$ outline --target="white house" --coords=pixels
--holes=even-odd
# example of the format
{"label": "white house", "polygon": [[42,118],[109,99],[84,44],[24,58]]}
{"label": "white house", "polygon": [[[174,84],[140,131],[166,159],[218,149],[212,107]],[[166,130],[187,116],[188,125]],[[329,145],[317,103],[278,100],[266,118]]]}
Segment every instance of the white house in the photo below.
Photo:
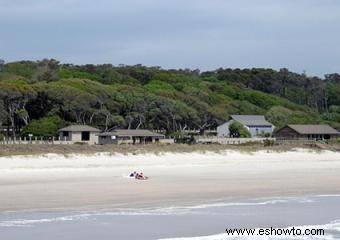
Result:
{"label": "white house", "polygon": [[97,134],[101,131],[99,129],[91,127],[92,126],[82,125],[72,125],[67,127],[66,127],[59,130],[59,134],[61,142],[62,141],[68,141],[73,143],[77,142],[81,142],[91,144],[98,144],[98,138]]}
{"label": "white house", "polygon": [[272,134],[275,127],[274,125],[267,121],[263,115],[231,115],[229,121],[217,127],[217,136],[222,137],[230,137],[229,126],[231,123],[236,122],[234,121],[241,123],[250,133],[252,138],[253,137],[258,137],[263,136],[266,134]]}

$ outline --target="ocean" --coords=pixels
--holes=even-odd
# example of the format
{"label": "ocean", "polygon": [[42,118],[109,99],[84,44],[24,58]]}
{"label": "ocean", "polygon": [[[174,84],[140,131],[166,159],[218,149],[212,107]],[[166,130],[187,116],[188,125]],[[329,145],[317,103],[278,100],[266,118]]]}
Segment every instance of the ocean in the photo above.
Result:
{"label": "ocean", "polygon": [[[261,198],[235,202],[228,200],[220,200],[193,206],[170,206],[159,208],[104,209],[96,211],[38,212],[9,212],[0,214],[0,240],[75,240],[79,239],[84,240],[126,240],[134,239],[143,240],[226,240],[233,239],[296,240],[311,240],[322,239],[327,240],[340,239],[340,195],[319,195],[309,197],[269,198],[271,199]],[[323,229],[326,234],[319,236],[231,236],[226,233],[226,229],[243,228],[271,228],[278,228]]]}

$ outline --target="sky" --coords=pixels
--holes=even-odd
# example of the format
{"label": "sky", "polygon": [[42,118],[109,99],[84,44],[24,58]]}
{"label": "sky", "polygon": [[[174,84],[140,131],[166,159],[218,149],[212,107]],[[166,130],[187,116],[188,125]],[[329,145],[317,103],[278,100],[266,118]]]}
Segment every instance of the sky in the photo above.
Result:
{"label": "sky", "polygon": [[149,66],[160,66],[164,68],[186,68],[206,70],[213,70],[219,68],[246,68],[259,67],[279,69],[286,68],[299,73],[305,72],[309,75],[323,76],[328,73],[340,72],[340,0],[334,0],[95,0],[0,0],[0,58],[8,62],[20,60],[37,60],[45,58],[54,58],[64,63],[84,64],[88,63],[99,64],[103,63],[122,64],[141,64]]}

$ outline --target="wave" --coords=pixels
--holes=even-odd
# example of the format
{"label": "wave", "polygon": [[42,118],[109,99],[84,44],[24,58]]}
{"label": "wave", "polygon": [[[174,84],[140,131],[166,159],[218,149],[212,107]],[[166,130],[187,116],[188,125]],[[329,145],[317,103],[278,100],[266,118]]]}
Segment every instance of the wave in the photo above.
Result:
{"label": "wave", "polygon": [[83,220],[94,219],[101,216],[148,216],[155,215],[153,216],[172,215],[179,215],[188,214],[189,212],[184,210],[180,211],[174,209],[176,208],[161,208],[157,209],[144,209],[140,210],[130,209],[124,209],[124,211],[106,212],[93,212],[57,217],[37,219],[24,219],[10,220],[0,221],[0,227],[31,227],[38,224],[69,221],[79,221]]}
{"label": "wave", "polygon": [[[37,219],[26,219],[10,220],[0,221],[0,227],[23,227],[32,226],[38,224],[55,222],[70,221],[76,221],[83,220],[100,216],[148,216],[152,215],[154,216],[175,215],[196,214],[203,213],[197,210],[202,210],[212,208],[228,207],[239,206],[256,206],[269,205],[282,204],[291,202],[298,203],[310,203],[315,201],[310,198],[297,198],[289,197],[291,198],[258,199],[254,199],[254,201],[244,202],[217,202],[213,203],[196,205],[192,206],[175,206],[155,208],[130,208],[118,209],[114,211],[106,209],[103,209],[99,211],[89,212],[85,212],[77,214],[66,216],[49,218]],[[129,176],[123,176],[127,178]]]}
{"label": "wave", "polygon": [[[324,229],[326,233],[324,236],[267,236],[232,236],[225,233],[207,236],[190,237],[170,238],[163,238],[157,240],[240,240],[244,239],[259,240],[312,240],[332,240],[339,239],[340,229],[340,219],[323,225],[316,225],[302,226],[294,227],[302,230],[309,229]],[[258,227],[256,230],[259,231]],[[292,228],[289,227],[285,229]]]}
{"label": "wave", "polygon": [[321,195],[317,195],[313,197],[320,198],[332,198],[330,197],[334,198],[333,197],[335,198],[340,197],[340,194],[325,194]]}
{"label": "wave", "polygon": [[292,202],[301,203],[310,203],[314,202],[314,200],[306,198],[282,198],[280,199],[274,199],[257,202],[231,202],[227,203],[223,202],[219,203],[203,204],[199,205],[186,207],[186,208],[191,209],[202,209],[216,207],[223,207],[242,206],[253,206],[270,205],[284,203]]}
{"label": "wave", "polygon": [[72,221],[88,219],[91,215],[92,214],[81,214],[77,215],[69,216],[56,217],[52,218],[34,219],[24,219],[5,221],[1,221],[0,223],[0,227],[31,227],[36,224],[47,223],[57,222]]}

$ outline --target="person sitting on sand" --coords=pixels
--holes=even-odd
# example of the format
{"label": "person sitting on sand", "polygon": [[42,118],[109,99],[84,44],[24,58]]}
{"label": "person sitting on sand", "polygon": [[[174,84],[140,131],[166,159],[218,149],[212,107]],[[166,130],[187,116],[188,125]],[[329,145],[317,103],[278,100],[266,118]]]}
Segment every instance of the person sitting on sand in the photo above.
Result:
{"label": "person sitting on sand", "polygon": [[146,180],[149,178],[145,176],[144,176],[143,172],[139,173],[140,174],[136,173],[138,174],[135,176],[136,179],[141,180]]}
{"label": "person sitting on sand", "polygon": [[143,174],[141,173],[136,173],[135,178],[137,179],[141,179]]}

